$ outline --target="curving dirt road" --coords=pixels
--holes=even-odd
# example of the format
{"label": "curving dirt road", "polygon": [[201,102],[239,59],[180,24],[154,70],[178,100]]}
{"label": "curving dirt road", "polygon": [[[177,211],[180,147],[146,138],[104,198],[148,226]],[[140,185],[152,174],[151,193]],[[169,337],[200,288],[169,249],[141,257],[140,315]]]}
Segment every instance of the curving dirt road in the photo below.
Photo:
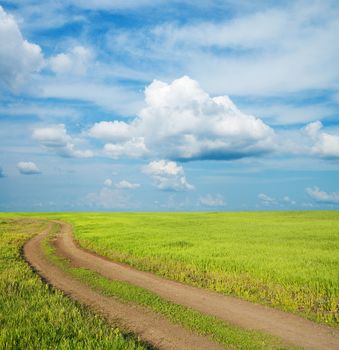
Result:
{"label": "curving dirt road", "polygon": [[[339,330],[317,324],[294,315],[256,304],[229,297],[210,291],[185,285],[180,283],[164,279],[149,273],[139,271],[125,265],[115,263],[97,255],[79,248],[73,241],[71,224],[59,222],[61,229],[54,242],[57,253],[69,259],[73,265],[90,269],[97,272],[106,278],[125,281],[152,291],[163,298],[192,308],[204,313],[248,329],[261,330],[276,336],[289,343],[309,349],[339,350]],[[55,280],[55,267],[45,261],[42,266],[37,265],[39,272],[55,286],[69,292],[69,284],[81,284],[65,276],[59,271],[57,280]],[[25,255],[33,265],[40,264],[43,257],[39,248],[39,242],[42,237],[38,236],[28,243],[25,248]],[[88,288],[82,286],[72,287],[71,295],[83,302],[90,304],[87,293],[95,293]],[[213,349],[217,347],[214,343],[194,345],[184,345],[189,340],[183,335],[176,347],[182,349]],[[146,335],[149,325],[143,330],[132,324],[132,328],[136,333]],[[177,336],[176,332],[172,333],[168,332],[167,336],[169,345]],[[148,311],[140,310],[138,315],[141,319]],[[155,342],[148,340],[161,348],[171,348]],[[126,319],[124,311],[116,317]],[[88,289],[79,295],[78,288]],[[69,279],[65,283],[59,282],[63,278]],[[147,340],[152,338],[152,334],[143,338]],[[107,310],[107,305],[105,300],[103,310]],[[117,310],[122,307],[118,302]],[[96,296],[96,299],[106,297]],[[203,336],[198,339],[206,340]],[[166,323],[166,319],[161,322]],[[116,305],[111,307],[115,309]],[[140,308],[132,308],[136,310]]]}
{"label": "curving dirt road", "polygon": [[125,281],[149,290],[170,301],[187,306],[218,318],[245,328],[261,330],[276,336],[290,343],[309,349],[322,349],[326,350],[339,349],[339,331],[304,319],[297,316],[260,305],[225,296],[208,290],[193,287],[159,277],[153,274],[136,270],[128,266],[116,263],[92,253],[79,248],[73,241],[71,224],[61,223],[61,230],[55,241],[58,253],[70,259],[73,264],[93,270],[107,278]]}
{"label": "curving dirt road", "polygon": [[[180,349],[191,350],[193,349],[202,350],[210,349],[215,350],[220,350],[224,348],[204,337],[192,333],[176,324],[170,323],[167,319],[152,312],[145,308],[123,304],[112,298],[104,296],[65,274],[65,273],[46,259],[41,249],[41,242],[51,229],[51,225],[46,231],[28,241],[24,247],[23,252],[25,257],[28,262],[39,274],[42,278],[55,287],[61,290],[74,299],[88,306],[107,317],[110,321],[126,331],[135,333],[144,341],[151,344],[159,349],[170,350],[176,350]],[[63,233],[69,230],[69,226],[63,225]]]}

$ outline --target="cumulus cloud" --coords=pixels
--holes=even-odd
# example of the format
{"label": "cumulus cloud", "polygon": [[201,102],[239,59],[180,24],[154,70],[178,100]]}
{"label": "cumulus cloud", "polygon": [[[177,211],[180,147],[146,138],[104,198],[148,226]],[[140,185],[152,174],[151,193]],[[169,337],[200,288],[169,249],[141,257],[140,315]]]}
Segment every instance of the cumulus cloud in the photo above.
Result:
{"label": "cumulus cloud", "polygon": [[226,204],[222,195],[218,194],[214,195],[210,194],[205,195],[207,196],[203,196],[199,198],[199,203],[205,206],[214,207],[216,207],[225,206]]}
{"label": "cumulus cloud", "polygon": [[317,187],[315,186],[311,188],[306,188],[306,191],[308,195],[316,201],[319,202],[331,204],[339,204],[339,193],[334,192],[330,193],[321,190]]}
{"label": "cumulus cloud", "polygon": [[130,125],[124,122],[119,121],[115,121],[109,122],[104,121],[93,124],[95,125],[90,129],[89,134],[90,136],[107,141],[119,141],[128,139],[130,136]]}
{"label": "cumulus cloud", "polygon": [[129,140],[123,143],[107,143],[104,147],[104,153],[114,159],[117,159],[123,157],[135,158],[139,158],[143,157],[148,154],[147,148],[144,142],[144,137],[134,137]]}
{"label": "cumulus cloud", "polygon": [[145,167],[144,172],[148,174],[155,175],[178,176],[177,175],[183,174],[183,170],[182,166],[178,166],[176,162],[172,161],[169,161],[161,160],[159,161],[155,161],[151,162]]}
{"label": "cumulus cloud", "polygon": [[136,183],[131,183],[126,180],[124,180],[120,181],[120,182],[116,184],[116,188],[121,189],[135,189],[140,187],[140,184]]}
{"label": "cumulus cloud", "polygon": [[87,195],[85,201],[86,205],[93,207],[97,207],[107,209],[111,209],[118,208],[125,209],[131,207],[131,197],[124,192],[126,191],[121,191],[105,187],[100,190],[101,191],[91,193]]}
{"label": "cumulus cloud", "polygon": [[268,206],[269,205],[275,204],[276,202],[276,200],[275,199],[271,197],[266,194],[262,193],[261,192],[258,196],[259,199],[262,203],[263,204]]}
{"label": "cumulus cloud", "polygon": [[0,178],[2,178],[6,177],[6,176],[2,167],[0,165]]}
{"label": "cumulus cloud", "polygon": [[49,63],[51,70],[57,74],[69,74],[82,75],[86,73],[89,65],[93,57],[92,51],[88,48],[81,46],[75,46],[65,53],[61,53],[57,55],[50,58]]}
{"label": "cumulus cloud", "polygon": [[278,198],[274,198],[264,193],[260,193],[258,196],[258,198],[263,206],[274,206],[285,207],[292,206],[296,205],[296,201],[286,195],[282,197]]}
{"label": "cumulus cloud", "polygon": [[37,128],[33,131],[32,137],[48,150],[54,152],[60,156],[65,157],[88,158],[93,156],[93,152],[89,150],[80,150],[76,149],[75,144],[75,140],[68,134],[64,124],[60,124],[51,126],[47,127]]}
{"label": "cumulus cloud", "polygon": [[28,162],[21,162],[17,163],[17,167],[20,173],[24,175],[27,175],[40,174],[41,172],[35,163],[30,161]]}
{"label": "cumulus cloud", "polygon": [[284,196],[283,199],[283,203],[293,205],[297,204],[296,203],[296,201],[292,199],[288,196]]}
{"label": "cumulus cloud", "polygon": [[13,16],[7,14],[0,5],[0,83],[5,87],[15,91],[22,87],[25,82],[29,79],[32,73],[37,72],[43,67],[44,61],[41,49],[38,45],[31,43],[24,39],[20,30]]}
{"label": "cumulus cloud", "polygon": [[105,185],[103,186],[110,187],[112,186],[112,180],[110,179],[106,179],[103,184]]}
{"label": "cumulus cloud", "polygon": [[254,156],[269,152],[273,150],[274,133],[272,129],[256,117],[242,113],[227,96],[210,97],[195,81],[185,76],[169,84],[156,80],[151,83],[145,90],[145,99],[146,105],[134,120],[129,123],[123,122],[98,122],[88,131],[91,136],[104,140],[110,140],[115,142],[106,144],[104,150],[114,158],[126,156],[137,158],[146,155],[184,161],[203,159],[228,160]]}
{"label": "cumulus cloud", "polygon": [[143,172],[151,177],[153,181],[154,186],[161,190],[174,191],[180,191],[193,190],[195,186],[189,184],[185,176],[183,167],[179,165],[173,161],[160,160],[158,161],[153,161],[143,168]]}
{"label": "cumulus cloud", "polygon": [[313,138],[317,137],[321,128],[323,127],[322,123],[320,121],[316,121],[311,123],[310,123],[305,127],[305,131],[307,135]]}
{"label": "cumulus cloud", "polygon": [[320,130],[324,127],[320,121],[316,121],[309,124],[305,128],[305,132],[311,139],[313,143],[311,147],[311,153],[323,158],[332,159],[339,159],[339,135],[330,134]]}

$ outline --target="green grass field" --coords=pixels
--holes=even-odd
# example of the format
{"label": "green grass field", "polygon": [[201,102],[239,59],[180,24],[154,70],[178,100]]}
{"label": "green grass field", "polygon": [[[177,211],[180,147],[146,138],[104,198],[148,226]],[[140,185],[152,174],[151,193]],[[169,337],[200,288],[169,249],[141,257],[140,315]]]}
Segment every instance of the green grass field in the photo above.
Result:
{"label": "green grass field", "polygon": [[[73,224],[75,236],[82,246],[115,260],[176,280],[280,308],[332,326],[338,326],[339,272],[339,212],[329,212],[250,213],[122,213],[0,214],[0,326],[0,348],[13,349],[29,348],[94,349],[145,349],[144,345],[108,326],[105,321],[42,283],[21,258],[20,249],[26,240],[43,229],[43,223],[32,222],[23,224],[8,217],[31,217],[58,218]],[[188,329],[212,338],[219,343],[235,349],[272,349],[285,347],[276,338],[257,332],[243,330],[182,306],[163,300],[151,292],[124,282],[110,281],[88,270],[69,267],[66,261],[55,256],[54,251],[46,239],[44,246],[45,254],[68,273],[104,294],[115,297],[125,303],[136,303],[164,316]]]}
{"label": "green grass field", "polygon": [[338,327],[339,271],[339,211],[334,211],[320,212],[202,213],[86,213],[49,214],[74,224],[76,238],[83,246],[110,258],[179,281],[265,304],[302,315],[307,318]]}
{"label": "green grass field", "polygon": [[23,260],[20,255],[21,248],[25,241],[33,235],[42,231],[44,225],[31,222],[21,223],[5,219],[0,219],[0,349],[93,349],[127,349],[141,350],[147,348],[137,341],[122,335],[119,330],[111,327],[101,318],[65,297],[59,292],[50,288],[40,280]]}

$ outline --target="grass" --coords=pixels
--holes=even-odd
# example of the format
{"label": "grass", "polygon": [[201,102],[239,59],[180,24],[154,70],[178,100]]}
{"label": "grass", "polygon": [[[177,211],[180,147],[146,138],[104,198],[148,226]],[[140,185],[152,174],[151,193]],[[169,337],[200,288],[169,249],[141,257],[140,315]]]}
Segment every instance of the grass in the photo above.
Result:
{"label": "grass", "polygon": [[305,212],[212,213],[79,213],[49,214],[50,217],[57,217],[73,224],[76,238],[82,246],[114,260],[129,264],[139,269],[153,272],[159,275],[193,285],[240,297],[244,299],[261,303],[298,314],[309,319],[337,327],[339,320],[339,269],[339,211],[311,211]]}
{"label": "grass", "polygon": [[40,280],[22,259],[20,255],[21,248],[27,239],[36,233],[41,232],[45,224],[29,221],[21,222],[1,218],[0,223],[0,349],[116,349],[140,350],[147,349],[144,345],[128,336],[123,336],[118,329],[112,328],[101,318],[67,298],[57,291],[49,287]]}
{"label": "grass", "polygon": [[[309,319],[338,328],[339,318],[338,304],[339,296],[339,211],[311,211],[307,212],[210,213],[83,213],[19,214],[23,216],[58,218],[72,223],[74,227],[74,234],[82,246],[117,261],[127,263],[137,268],[189,284],[218,291],[225,294],[237,296],[247,300],[258,302],[297,314]],[[0,214],[0,218],[6,216],[14,214]]]}
{"label": "grass", "polygon": [[57,265],[67,273],[105,295],[117,298],[124,303],[138,304],[164,316],[171,321],[199,334],[206,336],[228,348],[246,350],[282,349],[293,348],[284,345],[281,341],[274,337],[261,332],[245,330],[235,326],[226,323],[186,307],[165,300],[153,293],[125,282],[109,280],[89,270],[81,268],[76,268],[69,266],[68,261],[56,255],[55,250],[51,243],[54,233],[52,232],[43,242],[43,251],[50,261]]}

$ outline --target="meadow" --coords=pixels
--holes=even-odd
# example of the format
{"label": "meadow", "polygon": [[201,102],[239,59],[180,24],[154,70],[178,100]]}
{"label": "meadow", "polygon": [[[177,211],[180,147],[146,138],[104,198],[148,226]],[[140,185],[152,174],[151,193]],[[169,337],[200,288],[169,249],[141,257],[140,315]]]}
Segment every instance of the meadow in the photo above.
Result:
{"label": "meadow", "polygon": [[0,349],[102,349],[147,350],[146,346],[128,336],[124,336],[118,329],[107,324],[105,320],[66,297],[60,292],[46,285],[30,268],[21,256],[21,248],[26,241],[35,234],[40,233],[46,224],[30,221],[20,222],[7,219],[0,219]]}
{"label": "meadow", "polygon": [[337,327],[339,319],[338,307],[339,291],[339,211],[311,211],[309,212],[263,212],[241,213],[83,213],[48,214],[51,217],[57,217],[73,224],[75,237],[83,247],[92,250],[113,260],[129,264],[139,269],[150,271],[165,277],[193,285],[214,290],[226,294],[257,302],[288,311],[316,321]]}

